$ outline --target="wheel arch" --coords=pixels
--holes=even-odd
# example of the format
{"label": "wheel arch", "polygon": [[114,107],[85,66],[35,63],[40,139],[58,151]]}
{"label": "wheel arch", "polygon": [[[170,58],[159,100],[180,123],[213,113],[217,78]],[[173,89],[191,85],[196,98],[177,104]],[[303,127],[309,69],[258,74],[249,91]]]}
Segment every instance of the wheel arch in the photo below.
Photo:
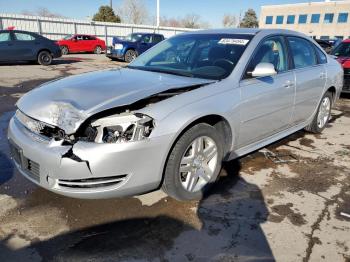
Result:
{"label": "wheel arch", "polygon": [[336,98],[336,88],[333,86],[332,86],[328,88],[326,92],[330,92],[332,95],[333,102],[335,102]]}
{"label": "wheel arch", "polygon": [[173,149],[177,142],[186,131],[197,124],[201,123],[205,123],[210,125],[217,129],[221,133],[223,137],[224,157],[224,161],[228,157],[234,140],[234,135],[231,127],[229,123],[226,118],[220,115],[214,114],[210,114],[208,115],[200,116],[185,125],[185,127],[181,129],[172,143],[169,149],[164,163],[163,164],[162,176],[161,181],[159,188],[163,184],[165,171],[168,159]]}
{"label": "wheel arch", "polygon": [[46,51],[50,53],[52,56],[52,52],[47,48],[43,48],[39,49],[36,56],[38,60],[38,58],[40,53],[44,51]]}

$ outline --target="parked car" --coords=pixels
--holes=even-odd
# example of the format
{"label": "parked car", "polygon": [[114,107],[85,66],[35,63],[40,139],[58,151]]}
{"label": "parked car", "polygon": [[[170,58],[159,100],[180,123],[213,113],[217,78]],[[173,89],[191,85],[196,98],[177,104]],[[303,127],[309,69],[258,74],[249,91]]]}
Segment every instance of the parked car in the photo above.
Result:
{"label": "parked car", "polygon": [[164,40],[164,36],[160,34],[142,33],[133,33],[122,39],[117,37],[113,37],[113,45],[107,49],[106,56],[112,59],[122,60],[128,63],[132,62],[135,58],[155,45],[160,42]]}
{"label": "parked car", "polygon": [[217,180],[222,162],[236,158],[258,149],[302,129],[319,134],[325,128],[330,116],[332,105],[338,98],[342,89],[343,70],[337,61],[327,56],[318,44],[304,34],[285,30],[240,29],[225,29],[188,32],[165,40],[139,57],[127,67],[89,73],[50,82],[35,89],[23,96],[17,103],[18,110],[10,122],[8,135],[15,165],[24,176],[44,188],[63,195],[79,198],[105,198],[135,195],[161,188],[169,195],[180,200],[200,199]]}
{"label": "parked car", "polygon": [[100,54],[106,49],[106,45],[104,40],[98,38],[98,37],[90,35],[74,34],[76,35],[71,35],[67,36],[61,40],[57,41],[60,47],[61,47],[62,53],[64,55],[71,53],[86,52],[92,52],[96,54]]}
{"label": "parked car", "polygon": [[350,93],[350,39],[346,39],[348,40],[345,40],[334,49],[331,54],[335,56],[338,62],[342,65],[344,72],[344,84],[342,92],[346,93]]}
{"label": "parked car", "polygon": [[3,62],[28,61],[35,61],[42,65],[51,65],[53,58],[57,58],[61,56],[61,51],[59,47],[55,42],[44,37],[38,34],[30,32],[17,30],[0,30],[0,61]]}

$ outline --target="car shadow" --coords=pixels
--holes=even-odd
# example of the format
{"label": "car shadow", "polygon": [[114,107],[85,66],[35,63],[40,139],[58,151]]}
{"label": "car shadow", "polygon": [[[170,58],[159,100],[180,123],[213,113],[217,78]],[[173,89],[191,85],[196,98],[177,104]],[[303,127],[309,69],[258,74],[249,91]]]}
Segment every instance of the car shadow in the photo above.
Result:
{"label": "car shadow", "polygon": [[[261,192],[259,188],[238,176],[241,167],[239,160],[226,163],[223,167],[219,181],[214,187],[210,195],[198,203],[196,214],[202,226],[198,228],[175,217],[165,214],[152,217],[152,213],[148,216],[129,219],[124,219],[64,233],[44,241],[35,240],[27,248],[13,250],[9,248],[5,238],[0,244],[0,261],[9,261],[18,254],[33,254],[34,249],[44,261],[144,261],[274,261],[273,255],[261,226],[267,219],[268,211]],[[124,209],[116,207],[116,212],[128,212]],[[139,208],[145,208],[142,204]],[[183,210],[184,213],[190,210]],[[169,206],[172,201],[168,201]]]}
{"label": "car shadow", "polygon": [[9,157],[9,147],[6,134],[7,132],[7,128],[10,118],[13,116],[14,112],[10,111],[0,115],[0,186],[12,178],[14,173],[14,167],[12,162],[10,158]]}
{"label": "car shadow", "polygon": [[[58,58],[53,60],[51,65],[48,66],[56,65],[67,64],[72,64],[86,60],[90,60],[89,59],[74,57],[70,58]],[[27,66],[31,66],[35,65],[39,66],[39,64],[33,61],[34,62],[22,61],[17,61],[15,62],[0,62],[0,66],[16,66],[20,65]],[[91,60],[93,60],[92,58]]]}

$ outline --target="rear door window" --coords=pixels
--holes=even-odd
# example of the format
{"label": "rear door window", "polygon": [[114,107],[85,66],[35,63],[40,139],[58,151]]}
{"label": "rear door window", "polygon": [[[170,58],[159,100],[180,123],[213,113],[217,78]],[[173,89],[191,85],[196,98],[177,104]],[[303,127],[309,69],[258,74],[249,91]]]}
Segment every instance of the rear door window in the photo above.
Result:
{"label": "rear door window", "polygon": [[29,34],[23,33],[15,33],[17,32],[14,33],[16,40],[21,41],[31,41],[35,40],[35,37]]}
{"label": "rear door window", "polygon": [[308,41],[308,40],[297,37],[287,37],[291,51],[295,69],[298,69],[316,65],[317,63],[317,59],[316,54],[311,42]]}

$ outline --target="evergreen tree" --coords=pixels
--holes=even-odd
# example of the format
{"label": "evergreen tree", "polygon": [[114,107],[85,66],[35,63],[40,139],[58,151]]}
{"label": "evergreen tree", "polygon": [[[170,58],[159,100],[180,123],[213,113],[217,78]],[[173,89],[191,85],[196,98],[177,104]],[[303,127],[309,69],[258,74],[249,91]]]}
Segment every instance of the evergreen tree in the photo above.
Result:
{"label": "evergreen tree", "polygon": [[243,28],[257,28],[259,25],[256,13],[253,9],[248,9],[243,18],[240,24],[240,27]]}
{"label": "evergreen tree", "polygon": [[101,6],[99,9],[98,13],[96,13],[93,17],[92,21],[109,22],[120,23],[121,21],[120,17],[114,13],[113,9],[109,6]]}

